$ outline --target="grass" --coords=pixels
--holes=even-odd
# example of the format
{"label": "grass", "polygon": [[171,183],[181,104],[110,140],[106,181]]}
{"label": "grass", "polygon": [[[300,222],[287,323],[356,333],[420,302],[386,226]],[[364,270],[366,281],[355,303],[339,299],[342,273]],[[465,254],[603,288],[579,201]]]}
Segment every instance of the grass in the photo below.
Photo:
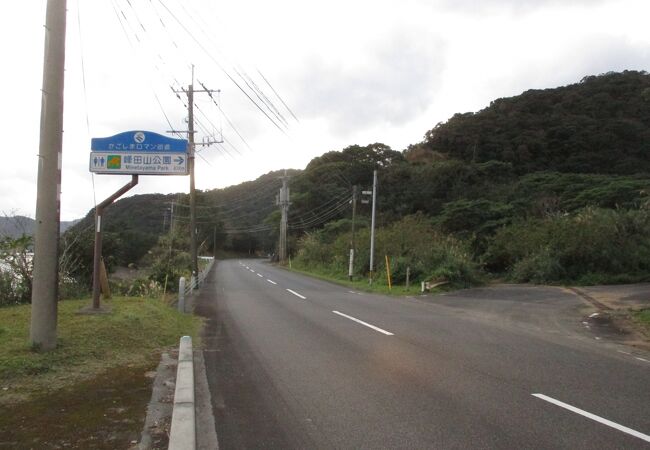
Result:
{"label": "grass", "polygon": [[[355,290],[373,293],[398,296],[409,296],[421,294],[421,288],[418,282],[410,285],[408,290],[405,285],[393,285],[391,289],[383,279],[375,281],[370,286],[368,278],[361,279],[357,276],[352,282],[346,277],[334,275],[330,273],[326,273],[321,271],[307,270],[303,268],[297,268],[294,263],[292,268],[285,267],[286,269],[316,278],[331,282],[351,288]],[[428,292],[431,293],[444,292],[445,288],[436,288]]]}
{"label": "grass", "polygon": [[182,315],[159,300],[137,297],[118,297],[103,304],[112,307],[112,313],[104,315],[79,315],[78,311],[91,302],[87,299],[61,301],[58,305],[57,349],[47,352],[39,352],[31,348],[29,340],[30,305],[13,306],[0,309],[0,405],[23,401],[36,396],[68,387],[85,380],[90,380],[112,369],[129,366],[152,367],[157,363],[161,349],[177,345],[180,335],[191,335],[196,340],[202,320],[191,315]]}
{"label": "grass", "polygon": [[644,327],[646,331],[650,332],[650,309],[645,309],[640,311],[633,313],[633,317],[636,322],[640,324]]}

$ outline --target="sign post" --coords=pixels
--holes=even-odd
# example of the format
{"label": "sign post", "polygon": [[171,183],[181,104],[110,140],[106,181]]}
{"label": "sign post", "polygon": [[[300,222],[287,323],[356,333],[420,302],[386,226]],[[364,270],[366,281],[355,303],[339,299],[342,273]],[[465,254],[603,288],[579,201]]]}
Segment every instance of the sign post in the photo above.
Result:
{"label": "sign post", "polygon": [[93,269],[93,296],[92,305],[88,312],[101,312],[100,301],[100,267],[102,252],[102,229],[105,225],[102,220],[104,209],[125,193],[138,184],[138,175],[188,175],[188,141],[184,139],[174,139],[153,132],[136,130],[124,132],[110,137],[91,139],[91,150],[89,164],[89,169],[92,173],[116,175],[131,175],[131,181],[95,207],[95,235]]}

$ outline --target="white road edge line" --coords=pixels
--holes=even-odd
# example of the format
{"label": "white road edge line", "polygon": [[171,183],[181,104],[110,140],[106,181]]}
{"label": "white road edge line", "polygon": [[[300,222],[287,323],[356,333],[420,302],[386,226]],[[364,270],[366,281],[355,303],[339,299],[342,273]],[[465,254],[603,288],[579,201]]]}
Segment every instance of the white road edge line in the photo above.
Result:
{"label": "white road edge line", "polygon": [[304,300],[306,297],[290,289],[286,289],[287,291],[300,298]]}
{"label": "white road edge line", "polygon": [[542,394],[531,394],[533,396],[551,403],[588,418],[638,438],[650,443],[650,436],[639,432],[624,426],[598,416],[565,403]]}
{"label": "white road edge line", "polygon": [[638,360],[646,362],[650,362],[650,361],[649,361],[646,359],[639,357],[634,357]]}
{"label": "white road edge line", "polygon": [[353,321],[370,328],[374,330],[389,336],[393,336],[394,334],[385,330],[375,326],[356,318],[340,312],[334,310],[333,313],[341,316]]}
{"label": "white road edge line", "polygon": [[267,279],[268,282],[272,284],[277,285],[277,283],[269,279]]}

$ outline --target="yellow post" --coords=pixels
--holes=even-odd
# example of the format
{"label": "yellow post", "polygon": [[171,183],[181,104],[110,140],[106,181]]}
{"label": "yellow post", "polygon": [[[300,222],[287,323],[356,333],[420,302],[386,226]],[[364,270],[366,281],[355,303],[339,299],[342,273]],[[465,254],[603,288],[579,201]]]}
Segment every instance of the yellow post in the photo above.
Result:
{"label": "yellow post", "polygon": [[389,290],[392,290],[391,278],[390,271],[389,259],[387,255],[385,255],[386,267]]}

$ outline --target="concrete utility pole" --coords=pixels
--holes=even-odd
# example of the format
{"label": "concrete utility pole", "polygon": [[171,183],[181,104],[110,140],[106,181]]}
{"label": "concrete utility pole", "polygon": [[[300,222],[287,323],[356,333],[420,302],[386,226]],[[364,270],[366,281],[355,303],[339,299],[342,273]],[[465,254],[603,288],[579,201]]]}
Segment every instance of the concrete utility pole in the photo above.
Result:
{"label": "concrete utility pole", "polygon": [[288,184],[288,177],[285,170],[283,178],[281,176],[282,183],[282,187],[280,191],[278,203],[281,209],[280,235],[279,238],[279,262],[283,264],[286,262],[287,256],[287,242],[288,220],[288,213],[290,202],[290,194]]}
{"label": "concrete utility pole", "polygon": [[[187,89],[181,89],[180,91],[174,90],[177,95],[181,92],[186,94],[188,99],[188,131],[187,129],[189,150],[188,161],[190,176],[190,244],[192,272],[196,279],[198,276],[198,256],[197,235],[196,212],[195,172],[195,147],[196,145],[194,135],[194,93],[206,93],[212,97],[212,92],[219,92],[218,90],[200,89],[201,90],[194,89],[194,65],[192,65],[192,80]],[[209,140],[197,145],[209,145],[222,142]],[[177,131],[171,131],[176,133]]]}
{"label": "concrete utility pole", "polygon": [[193,98],[194,90],[193,86],[194,78],[194,66],[192,66],[192,82],[188,87],[187,93],[188,99],[188,131],[189,153],[188,161],[190,174],[190,214],[191,254],[192,275],[196,278],[198,275],[198,262],[197,241],[196,218],[196,203],[195,180],[195,159],[194,124],[193,107],[194,103]]}
{"label": "concrete utility pole", "polygon": [[371,230],[370,255],[370,263],[369,284],[372,284],[373,279],[374,257],[375,226],[376,206],[377,184],[377,170],[373,170],[373,180],[372,203]]}
{"label": "concrete utility pole", "polygon": [[40,133],[38,168],[33,280],[30,337],[32,344],[44,350],[54,349],[57,344],[58,259],[60,224],[60,207],[63,117],[66,18],[66,0],[48,0],[46,15]]}
{"label": "concrete utility pole", "polygon": [[355,242],[355,226],[356,212],[357,190],[357,185],[353,185],[352,206],[352,214],[351,237],[350,248],[349,265],[349,269],[348,274],[350,282],[353,280],[354,264]]}

